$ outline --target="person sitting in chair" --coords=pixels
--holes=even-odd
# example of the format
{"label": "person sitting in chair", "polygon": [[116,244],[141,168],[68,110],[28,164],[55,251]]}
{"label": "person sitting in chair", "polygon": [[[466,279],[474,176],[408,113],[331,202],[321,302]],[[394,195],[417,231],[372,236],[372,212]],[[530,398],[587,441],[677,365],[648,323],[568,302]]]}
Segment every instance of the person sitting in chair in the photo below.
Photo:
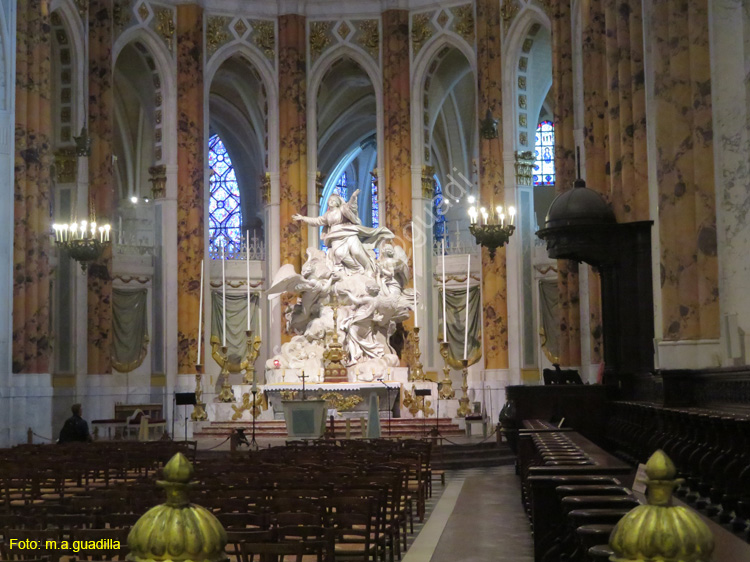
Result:
{"label": "person sitting in chair", "polygon": [[77,403],[72,405],[71,410],[73,415],[66,420],[60,432],[58,443],[79,442],[85,442],[92,441],[87,422],[82,417],[82,405]]}

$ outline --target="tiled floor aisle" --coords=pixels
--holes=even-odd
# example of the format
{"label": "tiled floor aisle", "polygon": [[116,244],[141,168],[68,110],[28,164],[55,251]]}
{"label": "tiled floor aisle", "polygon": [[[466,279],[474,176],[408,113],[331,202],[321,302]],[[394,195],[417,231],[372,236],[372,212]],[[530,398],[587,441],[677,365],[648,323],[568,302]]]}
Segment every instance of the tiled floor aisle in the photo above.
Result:
{"label": "tiled floor aisle", "polygon": [[405,556],[403,562],[533,562],[533,546],[528,520],[523,512],[520,500],[519,482],[512,466],[449,472],[446,479],[446,487],[421,531]]}

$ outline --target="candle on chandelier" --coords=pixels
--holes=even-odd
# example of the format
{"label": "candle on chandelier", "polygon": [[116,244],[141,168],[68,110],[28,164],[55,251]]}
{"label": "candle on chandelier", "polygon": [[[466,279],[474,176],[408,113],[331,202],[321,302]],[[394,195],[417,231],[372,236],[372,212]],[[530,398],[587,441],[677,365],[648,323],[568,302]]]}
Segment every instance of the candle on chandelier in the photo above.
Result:
{"label": "candle on chandelier", "polygon": [[470,266],[471,258],[471,254],[467,254],[467,269],[466,292],[465,319],[465,331],[464,354],[464,360],[468,360],[468,337],[469,315],[469,292],[470,276],[471,264]]}
{"label": "candle on chandelier", "polygon": [[199,302],[199,317],[197,337],[197,363],[201,365],[201,351],[202,329],[203,294],[204,290],[203,288],[204,280],[204,261],[201,259],[200,285]]}
{"label": "candle on chandelier", "polygon": [[246,272],[247,294],[247,330],[250,331],[251,329],[251,321],[250,316],[251,304],[250,281],[250,263],[249,240],[249,230],[246,230]]}
{"label": "candle on chandelier", "polygon": [[227,318],[226,307],[226,288],[225,265],[225,246],[222,246],[222,301],[223,333],[222,346],[226,347],[227,336],[226,329],[226,322]]}
{"label": "candle on chandelier", "polygon": [[515,219],[516,210],[513,206],[509,207],[510,223],[510,225],[514,225]]}
{"label": "candle on chandelier", "polygon": [[110,225],[108,224],[107,223],[104,227],[104,235],[105,233],[104,240],[105,242],[109,242],[110,240]]}
{"label": "candle on chandelier", "polygon": [[259,291],[258,296],[258,303],[257,307],[258,311],[258,334],[260,335],[262,328],[262,291]]}
{"label": "candle on chandelier", "polygon": [[445,237],[442,240],[442,285],[443,293],[442,297],[443,313],[443,342],[447,342],[447,330],[446,307],[446,283],[445,260]]}

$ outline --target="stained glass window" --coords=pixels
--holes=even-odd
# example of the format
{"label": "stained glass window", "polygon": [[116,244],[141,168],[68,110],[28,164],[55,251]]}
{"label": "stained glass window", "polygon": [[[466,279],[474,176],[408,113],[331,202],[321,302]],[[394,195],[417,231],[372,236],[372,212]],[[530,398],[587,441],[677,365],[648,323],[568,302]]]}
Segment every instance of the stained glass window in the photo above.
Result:
{"label": "stained glass window", "polygon": [[371,185],[371,191],[372,211],[371,215],[372,217],[372,221],[371,225],[374,229],[379,226],[379,209],[378,190],[376,178],[372,176]]}
{"label": "stained glass window", "polygon": [[444,238],[446,231],[446,221],[444,213],[442,188],[437,176],[434,176],[434,184],[433,213],[435,220],[433,228],[433,235],[435,240],[439,241]]}
{"label": "stained glass window", "polygon": [[231,160],[225,146],[218,135],[213,135],[209,141],[209,165],[213,172],[210,179],[209,224],[209,235],[215,246],[226,246],[228,250],[233,246],[235,251],[239,251],[241,244],[241,230],[242,222],[239,187]]}
{"label": "stained glass window", "polygon": [[335,185],[332,193],[341,197],[342,199],[347,200],[347,177],[346,172],[342,172],[342,173]]}
{"label": "stained glass window", "polygon": [[533,176],[533,185],[538,186],[544,186],[555,185],[554,150],[554,124],[548,120],[540,122],[537,128],[535,146],[535,162]]}

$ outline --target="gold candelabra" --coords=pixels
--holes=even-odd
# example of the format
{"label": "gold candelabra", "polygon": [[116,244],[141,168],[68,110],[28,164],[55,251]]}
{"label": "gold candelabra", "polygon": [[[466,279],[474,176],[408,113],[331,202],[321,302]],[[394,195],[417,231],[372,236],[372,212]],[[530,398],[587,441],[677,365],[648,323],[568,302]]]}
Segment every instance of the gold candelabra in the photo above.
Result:
{"label": "gold candelabra", "polygon": [[262,342],[261,338],[257,335],[254,339],[252,330],[246,330],[246,334],[247,342],[245,360],[241,363],[245,370],[243,378],[243,384],[252,384],[255,379],[255,369],[254,364],[258,357]]}
{"label": "gold candelabra", "polygon": [[331,339],[328,343],[323,355],[324,360],[328,361],[324,371],[324,380],[328,382],[345,382],[348,380],[346,368],[342,362],[346,355],[342,345],[338,341],[337,317],[338,303],[335,299],[329,304],[333,311],[333,331]]}
{"label": "gold candelabra", "polygon": [[440,399],[444,400],[455,399],[455,391],[452,387],[452,381],[450,377],[451,367],[449,363],[449,355],[450,349],[449,344],[446,340],[440,343],[440,353],[444,360],[444,368],[443,366],[444,379],[440,381],[441,387],[439,393]]}
{"label": "gold candelabra", "polygon": [[472,412],[469,406],[468,387],[468,360],[464,359],[462,362],[463,366],[462,377],[462,384],[461,388],[463,392],[463,396],[459,400],[459,407],[457,411],[457,417],[464,417]]}
{"label": "gold candelabra", "polygon": [[412,353],[411,354],[413,365],[410,371],[410,380],[415,381],[425,381],[425,375],[423,371],[423,366],[420,360],[421,354],[419,347],[419,328],[415,326],[410,335]]}
{"label": "gold candelabra", "polygon": [[193,411],[190,418],[194,421],[203,421],[207,420],[207,414],[205,410],[205,403],[202,402],[202,384],[203,364],[196,364],[196,371],[195,380],[196,384],[195,393],[196,403],[194,404]]}
{"label": "gold candelabra", "polygon": [[235,402],[235,397],[232,388],[229,382],[229,372],[228,346],[221,346],[220,351],[221,356],[222,356],[220,377],[222,377],[222,385],[221,390],[218,396],[218,400],[221,402]]}

